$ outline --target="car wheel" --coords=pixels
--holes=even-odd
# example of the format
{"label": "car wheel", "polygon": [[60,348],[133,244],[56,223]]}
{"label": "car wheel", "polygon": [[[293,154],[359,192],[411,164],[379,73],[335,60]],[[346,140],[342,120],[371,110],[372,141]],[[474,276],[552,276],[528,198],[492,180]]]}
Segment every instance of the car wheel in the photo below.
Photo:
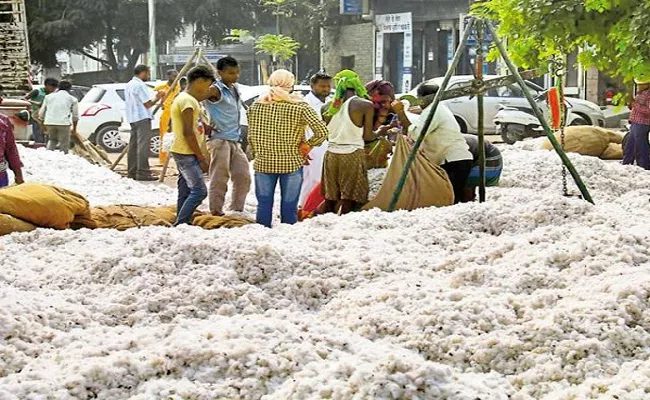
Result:
{"label": "car wheel", "polygon": [[577,126],[586,125],[590,125],[585,119],[581,118],[577,118],[571,122],[570,125],[571,126]]}
{"label": "car wheel", "polygon": [[522,140],[522,136],[517,132],[511,128],[504,124],[505,125],[498,125],[498,129],[500,132],[501,137],[504,143],[511,145],[518,141]]}
{"label": "car wheel", "polygon": [[115,124],[116,125],[107,125],[100,128],[96,133],[96,143],[109,153],[118,153],[122,151],[127,144],[121,140],[119,132],[119,125]]}
{"label": "car wheel", "polygon": [[150,157],[158,157],[160,153],[161,145],[160,135],[158,130],[154,130],[150,139]]}

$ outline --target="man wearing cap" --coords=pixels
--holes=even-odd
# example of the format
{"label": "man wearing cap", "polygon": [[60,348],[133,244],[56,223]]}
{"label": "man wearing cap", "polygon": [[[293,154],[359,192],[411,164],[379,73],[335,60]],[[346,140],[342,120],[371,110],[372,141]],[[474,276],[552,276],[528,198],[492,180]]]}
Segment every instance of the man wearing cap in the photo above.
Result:
{"label": "man wearing cap", "polygon": [[635,162],[640,167],[650,171],[650,145],[648,139],[650,132],[650,78],[642,77],[635,79],[637,94],[633,102],[630,118],[631,127],[629,136],[624,149],[624,155],[623,164],[627,165],[631,165]]}

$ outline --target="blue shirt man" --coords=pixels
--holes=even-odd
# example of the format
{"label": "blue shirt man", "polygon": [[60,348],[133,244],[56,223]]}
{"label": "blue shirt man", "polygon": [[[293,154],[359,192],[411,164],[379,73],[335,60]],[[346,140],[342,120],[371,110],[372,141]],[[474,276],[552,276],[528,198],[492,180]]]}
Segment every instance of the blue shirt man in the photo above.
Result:
{"label": "blue shirt man", "polygon": [[148,159],[150,148],[150,142],[152,134],[152,123],[153,115],[151,110],[165,94],[164,92],[158,92],[153,98],[152,90],[148,88],[144,82],[150,79],[150,68],[145,65],[139,65],[135,67],[134,76],[130,82],[126,85],[125,92],[126,120],[131,126],[131,132],[127,157],[128,163],[128,177],[140,181],[154,181],[158,179],[151,172]]}
{"label": "blue shirt man", "polygon": [[209,114],[212,131],[210,139],[217,139],[235,142],[239,142],[241,138],[240,116],[241,100],[235,84],[230,87],[225,84],[222,80],[218,80],[214,86],[220,91],[221,95],[218,101],[214,102],[208,100],[203,103]]}
{"label": "blue shirt man", "polygon": [[217,62],[217,70],[220,79],[211,89],[211,95],[204,105],[210,116],[212,130],[208,144],[208,148],[211,152],[209,196],[209,207],[212,214],[218,216],[224,215],[224,206],[225,198],[228,188],[228,183],[232,178],[233,186],[233,193],[231,199],[230,210],[237,212],[243,211],[246,198],[250,189],[251,179],[248,159],[239,142],[241,138],[240,115],[241,100],[236,85],[239,78],[240,70],[237,60],[231,57],[224,57]]}

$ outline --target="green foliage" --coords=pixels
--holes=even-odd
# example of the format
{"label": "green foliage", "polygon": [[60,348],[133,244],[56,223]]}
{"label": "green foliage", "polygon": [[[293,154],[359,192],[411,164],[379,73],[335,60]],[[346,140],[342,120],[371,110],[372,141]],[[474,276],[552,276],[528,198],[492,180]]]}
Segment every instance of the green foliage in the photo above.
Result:
{"label": "green foliage", "polygon": [[290,37],[282,35],[277,35],[267,34],[257,38],[255,48],[260,53],[267,54],[280,61],[283,62],[290,60],[296,55],[296,51],[300,48],[300,43],[297,42]]}
{"label": "green foliage", "polygon": [[[585,50],[579,55],[579,62],[588,67],[592,65],[614,76],[621,75],[628,83],[636,76],[650,73],[650,1],[646,0],[490,0],[473,5],[472,15],[490,18],[498,23],[499,34],[507,39],[509,54],[515,63],[525,68],[545,66],[548,59],[557,54],[565,55],[577,49]],[[495,52],[491,51],[490,57],[495,58]]]}
{"label": "green foliage", "polygon": [[[122,60],[127,59],[126,70],[132,70],[140,55],[147,51],[149,41],[148,34],[148,9],[146,0],[26,0],[32,60],[47,66],[53,66],[56,62],[55,53],[61,50],[69,50],[81,53],[100,62],[112,70],[119,70]],[[178,9],[178,2],[174,0],[157,0],[157,40],[160,45],[177,37],[183,27],[183,22]],[[90,47],[102,43],[106,51],[99,57],[89,52]]]}
{"label": "green foliage", "polygon": [[247,30],[252,30],[258,26],[258,15],[261,11],[261,5],[258,0],[241,0],[237,1],[227,0],[172,0],[176,5],[178,14],[185,22],[193,24],[195,29],[194,35],[196,40],[200,41],[209,45],[219,45],[229,36],[232,29],[237,28]]}

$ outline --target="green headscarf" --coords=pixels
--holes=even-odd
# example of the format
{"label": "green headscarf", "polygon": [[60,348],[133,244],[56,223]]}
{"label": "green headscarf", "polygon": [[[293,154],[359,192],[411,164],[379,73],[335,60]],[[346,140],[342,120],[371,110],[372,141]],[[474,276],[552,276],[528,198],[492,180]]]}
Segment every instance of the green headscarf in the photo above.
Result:
{"label": "green headscarf", "polygon": [[336,88],[334,98],[329,108],[325,114],[325,116],[330,117],[334,116],[340,109],[343,103],[343,98],[345,97],[347,90],[351,89],[354,90],[357,96],[368,99],[369,95],[357,73],[350,70],[343,70],[334,77],[334,83]]}

